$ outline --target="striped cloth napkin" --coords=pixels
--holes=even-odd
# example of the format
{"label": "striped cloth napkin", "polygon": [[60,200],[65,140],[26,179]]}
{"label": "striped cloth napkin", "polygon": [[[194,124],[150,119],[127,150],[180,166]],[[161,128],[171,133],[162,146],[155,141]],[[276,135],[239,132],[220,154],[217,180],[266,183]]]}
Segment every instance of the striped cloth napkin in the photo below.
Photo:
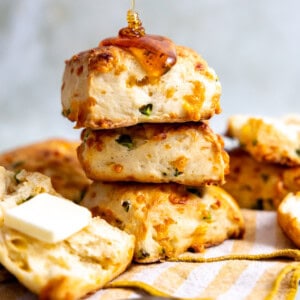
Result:
{"label": "striped cloth napkin", "polygon": [[218,246],[213,247],[200,254],[184,254],[176,261],[170,261],[162,263],[147,265],[132,265],[129,270],[107,285],[107,289],[103,289],[88,298],[89,300],[124,299],[141,297],[145,292],[151,295],[170,297],[175,297],[181,299],[218,299],[222,300],[243,299],[253,300],[266,299],[295,299],[300,273],[300,251],[286,238],[277,224],[276,212],[243,210],[246,227],[246,232],[243,240],[229,240]]}
{"label": "striped cloth napkin", "polygon": [[[246,226],[246,233],[243,240],[229,240],[217,246],[207,249],[204,253],[198,254],[187,253],[180,256],[178,260],[146,265],[134,264],[123,274],[111,282],[103,289],[86,297],[85,300],[110,300],[143,298],[147,295],[167,297],[173,297],[179,299],[218,299],[222,300],[241,299],[255,300],[266,299],[295,299],[300,273],[300,251],[284,236],[277,224],[275,212],[243,210]],[[30,300],[36,298],[17,283],[11,282],[0,284],[0,291],[1,299],[22,299]]]}

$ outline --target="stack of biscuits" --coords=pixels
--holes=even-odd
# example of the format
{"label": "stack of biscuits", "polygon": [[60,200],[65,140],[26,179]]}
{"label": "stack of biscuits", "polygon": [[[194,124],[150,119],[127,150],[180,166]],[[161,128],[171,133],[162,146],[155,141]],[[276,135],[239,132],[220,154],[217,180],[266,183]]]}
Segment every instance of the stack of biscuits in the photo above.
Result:
{"label": "stack of biscuits", "polygon": [[100,216],[113,225],[136,236],[134,261],[146,263],[177,257],[185,251],[199,252],[210,246],[218,244],[231,237],[238,238],[243,235],[244,227],[242,215],[235,201],[220,187],[229,168],[228,154],[224,151],[222,139],[210,129],[208,121],[213,115],[220,112],[220,102],[221,86],[216,74],[199,55],[192,50],[181,46],[176,46],[177,62],[168,72],[154,80],[144,69],[137,58],[127,49],[114,46],[100,46],[73,56],[66,64],[62,87],[62,97],[63,115],[75,123],[75,128],[84,128],[81,135],[82,142],[78,149],[78,158],[87,176],[93,181],[81,203],[92,211],[94,216]]}

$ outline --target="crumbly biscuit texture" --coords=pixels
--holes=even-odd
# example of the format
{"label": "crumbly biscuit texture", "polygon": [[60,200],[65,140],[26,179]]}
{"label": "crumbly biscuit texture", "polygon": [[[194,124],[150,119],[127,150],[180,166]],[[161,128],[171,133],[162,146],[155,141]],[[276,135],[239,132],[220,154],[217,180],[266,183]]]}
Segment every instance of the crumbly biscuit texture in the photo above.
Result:
{"label": "crumbly biscuit texture", "polygon": [[28,172],[24,170],[14,172],[6,170],[5,168],[0,166],[0,225],[3,221],[3,210],[11,208],[24,202],[41,193],[46,193],[54,195],[59,195],[52,186],[50,178],[40,173],[36,172]]}
{"label": "crumbly biscuit texture", "polygon": [[225,183],[222,187],[235,198],[242,208],[246,208],[264,210],[275,210],[286,195],[291,192],[295,192],[300,190],[300,167],[290,167],[272,163],[260,162],[256,160],[249,154],[240,148],[236,148],[229,151],[228,152],[230,159],[230,171],[225,178]]}
{"label": "crumbly biscuit texture", "polygon": [[146,73],[134,56],[124,49],[112,46],[105,46],[92,49],[75,55],[66,63],[61,90],[63,113],[67,118],[75,123],[77,128],[88,127],[93,129],[126,127],[141,123],[168,123],[206,120],[221,111],[220,104],[221,86],[216,74],[199,55],[192,50],[181,46],[176,46],[177,56],[177,63],[165,74],[158,78],[153,78]]}
{"label": "crumbly biscuit texture", "polygon": [[100,216],[110,223],[136,236],[136,242],[134,258],[135,262],[147,263],[154,262],[170,258],[176,258],[181,254],[189,250],[196,252],[201,252],[207,247],[219,244],[229,238],[237,238],[242,237],[244,230],[244,222],[239,207],[231,196],[219,187],[212,186],[197,188],[174,184],[149,184],[127,183],[107,183],[93,182],[83,200],[82,204],[90,209],[95,216]]}
{"label": "crumbly biscuit texture", "polygon": [[84,193],[91,181],[86,176],[79,163],[77,156],[76,150],[79,145],[79,141],[71,141],[63,139],[49,139],[43,141],[31,144],[0,154],[0,164],[9,170],[16,171],[23,169],[32,172],[39,172],[50,177],[52,184],[56,191],[66,198],[76,202],[81,200]]}
{"label": "crumbly biscuit texture", "polygon": [[278,208],[278,212],[277,214],[278,218],[278,222],[283,231],[293,242],[300,249],[300,191],[296,193],[291,193],[287,195]]}
{"label": "crumbly biscuit texture", "polygon": [[130,181],[156,183],[173,182],[188,185],[202,185],[208,183],[223,183],[225,175],[228,171],[229,165],[227,153],[223,150],[223,141],[220,136],[214,134],[206,123],[186,123],[184,124],[140,124],[132,127],[109,130],[85,130],[82,135],[83,142],[78,150],[78,157],[88,177],[97,181]]}
{"label": "crumbly biscuit texture", "polygon": [[244,115],[235,115],[229,118],[227,134],[232,137],[238,139],[242,147],[253,156],[256,160],[277,163],[290,166],[300,166],[300,123],[296,117],[292,117],[279,119],[263,117],[256,117]]}
{"label": "crumbly biscuit texture", "polygon": [[46,243],[30,237],[3,225],[0,230],[0,262],[8,270],[25,286],[34,293],[38,294],[40,299],[63,300],[67,299],[74,300],[79,298],[102,287],[108,282],[124,271],[131,261],[134,249],[134,237],[110,225],[99,218],[93,218],[89,225],[65,240],[54,244]]}

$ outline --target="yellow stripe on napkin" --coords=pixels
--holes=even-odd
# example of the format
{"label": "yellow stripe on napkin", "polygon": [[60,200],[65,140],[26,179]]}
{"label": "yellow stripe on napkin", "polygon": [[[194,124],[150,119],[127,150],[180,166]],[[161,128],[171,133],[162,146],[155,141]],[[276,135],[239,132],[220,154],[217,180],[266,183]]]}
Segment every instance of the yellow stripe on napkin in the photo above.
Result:
{"label": "yellow stripe on napkin", "polygon": [[178,299],[218,299],[222,300],[241,299],[253,300],[266,299],[293,299],[297,290],[298,282],[300,275],[300,265],[295,261],[300,260],[300,251],[284,235],[278,226],[275,212],[243,210],[246,226],[246,232],[243,240],[228,240],[220,245],[208,249],[203,253],[186,253],[173,260],[156,264],[144,265],[132,265],[130,269],[112,282],[105,288],[123,288],[140,289],[152,295],[174,297]]}

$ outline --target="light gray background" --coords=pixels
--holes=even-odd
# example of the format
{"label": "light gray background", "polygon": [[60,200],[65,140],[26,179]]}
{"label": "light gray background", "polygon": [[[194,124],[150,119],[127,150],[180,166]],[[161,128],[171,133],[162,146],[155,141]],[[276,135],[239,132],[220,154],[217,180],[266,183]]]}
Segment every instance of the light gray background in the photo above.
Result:
{"label": "light gray background", "polygon": [[[136,0],[136,6],[147,32],[168,36],[176,42],[193,48],[201,54],[216,71],[220,78],[223,89],[221,101],[223,113],[213,118],[212,123],[214,130],[221,133],[225,128],[226,120],[230,114],[246,113],[275,116],[293,112],[300,112],[299,89],[300,81],[300,1],[296,0],[184,0]],[[73,124],[61,116],[60,89],[65,60],[80,51],[96,46],[103,38],[116,35],[119,29],[126,25],[126,12],[130,5],[130,0],[0,0],[0,151],[49,137],[79,138],[80,131],[72,128]]]}

